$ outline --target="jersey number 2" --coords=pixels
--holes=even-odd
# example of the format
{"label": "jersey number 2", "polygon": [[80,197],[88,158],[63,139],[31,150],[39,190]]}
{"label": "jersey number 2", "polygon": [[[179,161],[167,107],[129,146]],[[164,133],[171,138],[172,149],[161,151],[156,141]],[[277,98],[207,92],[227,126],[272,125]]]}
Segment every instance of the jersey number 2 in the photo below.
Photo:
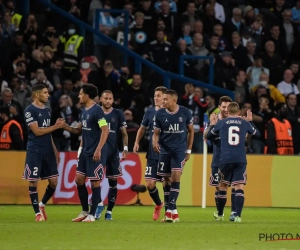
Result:
{"label": "jersey number 2", "polygon": [[236,133],[240,131],[240,128],[237,126],[230,126],[228,130],[228,141],[229,145],[234,146],[238,145],[240,141],[240,138],[238,133]]}
{"label": "jersey number 2", "polygon": [[34,167],[33,175],[36,176],[38,172],[38,167]]}

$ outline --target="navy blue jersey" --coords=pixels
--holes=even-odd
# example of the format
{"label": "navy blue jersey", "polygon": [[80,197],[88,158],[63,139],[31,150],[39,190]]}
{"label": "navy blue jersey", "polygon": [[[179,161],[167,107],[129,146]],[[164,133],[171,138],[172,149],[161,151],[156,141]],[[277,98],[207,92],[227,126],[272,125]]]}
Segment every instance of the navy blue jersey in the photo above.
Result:
{"label": "navy blue jersey", "polygon": [[188,134],[187,126],[193,124],[193,119],[190,111],[186,108],[178,105],[178,110],[172,113],[165,109],[161,109],[157,111],[154,120],[154,129],[160,129],[160,134],[159,143],[161,150],[161,154],[186,151],[187,149],[187,132]]}
{"label": "navy blue jersey", "polygon": [[82,153],[84,156],[88,156],[93,155],[99,143],[101,135],[101,130],[98,123],[99,121],[104,119],[105,121],[105,116],[103,111],[101,107],[97,104],[94,104],[93,106],[87,109],[85,108],[83,109],[81,114],[82,132]]}
{"label": "navy blue jersey", "polygon": [[43,128],[50,127],[51,117],[50,109],[48,107],[44,106],[43,108],[36,106],[33,103],[26,108],[24,112],[25,120],[28,130],[28,134],[27,151],[33,151],[43,153],[49,153],[53,152],[53,149],[51,135],[50,133],[40,136],[36,136],[30,128],[30,125],[34,123],[38,123],[38,127]]}
{"label": "navy blue jersey", "polygon": [[153,125],[154,121],[154,117],[156,112],[157,111],[155,107],[150,107],[145,113],[142,121],[141,126],[145,127],[149,129],[149,134],[150,138],[149,143],[149,147],[146,156],[147,160],[148,159],[158,160],[158,156],[160,156],[155,152],[154,152],[152,144],[152,138],[154,130]]}
{"label": "navy blue jersey", "polygon": [[118,138],[117,140],[118,131],[123,128],[126,128],[127,126],[124,115],[122,111],[117,109],[112,109],[112,110],[106,113],[104,111],[105,118],[107,122],[109,130],[109,135],[106,143],[108,147],[108,154],[111,155],[114,153],[118,153]]}
{"label": "navy blue jersey", "polygon": [[[212,142],[213,148],[213,156],[211,166],[213,168],[218,168],[219,166],[221,154],[221,147],[220,136],[218,135],[213,137],[209,140]],[[208,121],[206,129],[210,126],[210,121]],[[218,117],[219,119],[219,116]]]}
{"label": "navy blue jersey", "polygon": [[255,134],[260,135],[259,131],[253,126],[248,122],[239,117],[229,117],[222,120],[218,121],[216,125],[211,129],[211,134],[220,136],[221,144],[221,155],[220,162],[221,164],[234,163],[247,163],[246,157],[245,144],[247,133],[254,135]]}

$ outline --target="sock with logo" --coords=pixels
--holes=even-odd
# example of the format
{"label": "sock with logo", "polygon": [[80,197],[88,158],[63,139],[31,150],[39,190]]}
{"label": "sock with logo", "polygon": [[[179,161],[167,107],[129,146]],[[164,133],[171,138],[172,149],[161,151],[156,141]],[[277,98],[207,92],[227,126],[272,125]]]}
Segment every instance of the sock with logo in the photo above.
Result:
{"label": "sock with logo", "polygon": [[170,210],[172,211],[176,209],[176,202],[179,195],[180,189],[180,182],[172,182],[171,185],[170,193],[169,198],[168,209],[166,210]]}
{"label": "sock with logo", "polygon": [[89,214],[95,216],[95,214],[100,198],[101,190],[100,186],[98,187],[96,187],[92,188],[92,199],[91,197],[92,203]]}
{"label": "sock with logo", "polygon": [[78,195],[82,206],[82,210],[86,212],[90,211],[89,210],[88,199],[88,191],[85,184],[82,185],[78,186],[77,185]]}
{"label": "sock with logo", "polygon": [[240,189],[238,190],[237,191],[236,189],[235,194],[236,192],[235,197],[236,212],[236,216],[242,217],[241,216],[241,215],[244,203],[244,191]]}
{"label": "sock with logo", "polygon": [[152,189],[148,189],[149,194],[152,199],[157,206],[159,206],[163,203],[162,202],[159,196],[159,192],[157,188],[155,187]]}
{"label": "sock with logo", "polygon": [[29,186],[29,193],[33,209],[34,209],[35,214],[40,213],[40,211],[38,201],[38,196],[37,187],[35,187]]}
{"label": "sock with logo", "polygon": [[115,205],[115,201],[116,203],[118,189],[117,188],[117,179],[110,179],[108,180],[109,184],[108,201],[107,211],[109,211],[111,213]]}
{"label": "sock with logo", "polygon": [[169,185],[165,185],[164,188],[164,199],[165,207],[165,211],[167,211],[169,199],[170,192],[171,186]]}
{"label": "sock with logo", "polygon": [[231,212],[232,214],[236,212],[236,200],[235,202],[236,193],[234,188],[232,188],[231,195]]}
{"label": "sock with logo", "polygon": [[226,206],[227,196],[227,191],[219,191],[218,194],[218,214],[219,216],[223,216],[224,210],[225,204]]}
{"label": "sock with logo", "polygon": [[46,204],[53,195],[55,191],[55,189],[54,189],[48,185],[45,191],[45,193],[42,199],[42,204],[45,205],[46,205]]}
{"label": "sock with logo", "polygon": [[217,212],[218,210],[218,192],[216,189],[215,194],[215,201]]}

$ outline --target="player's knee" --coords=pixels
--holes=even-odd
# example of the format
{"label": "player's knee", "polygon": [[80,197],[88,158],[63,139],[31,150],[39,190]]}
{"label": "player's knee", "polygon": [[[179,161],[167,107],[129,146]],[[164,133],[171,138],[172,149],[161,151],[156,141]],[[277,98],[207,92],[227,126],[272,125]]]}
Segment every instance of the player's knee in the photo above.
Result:
{"label": "player's knee", "polygon": [[110,189],[111,188],[116,188],[117,186],[117,179],[109,179],[108,181]]}
{"label": "player's knee", "polygon": [[52,179],[49,179],[49,186],[54,189],[56,188],[58,181],[58,179],[56,178]]}
{"label": "player's knee", "polygon": [[75,183],[78,185],[76,186],[80,186],[85,184],[85,176],[79,175],[77,174],[75,179]]}
{"label": "player's knee", "polygon": [[216,191],[219,191],[219,187],[216,187]]}
{"label": "player's knee", "polygon": [[91,187],[94,188],[100,187],[100,181],[90,181],[91,183]]}
{"label": "player's knee", "polygon": [[224,183],[220,183],[218,189],[219,187],[219,191],[227,191],[228,187],[228,185]]}
{"label": "player's knee", "polygon": [[146,185],[148,190],[153,190],[155,188],[156,184],[154,181],[146,181]]}
{"label": "player's knee", "polygon": [[34,181],[29,181],[29,186],[32,187],[37,187],[38,182]]}
{"label": "player's knee", "polygon": [[174,182],[180,182],[181,172],[177,171],[173,171],[175,172],[172,172],[171,179],[171,183]]}

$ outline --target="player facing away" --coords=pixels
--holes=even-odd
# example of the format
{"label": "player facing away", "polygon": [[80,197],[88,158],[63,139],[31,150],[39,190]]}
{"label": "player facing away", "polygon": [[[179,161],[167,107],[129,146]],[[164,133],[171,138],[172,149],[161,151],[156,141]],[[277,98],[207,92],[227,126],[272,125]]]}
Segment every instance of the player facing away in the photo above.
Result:
{"label": "player facing away", "polygon": [[145,176],[146,183],[149,194],[155,204],[153,215],[153,220],[158,220],[160,216],[160,212],[164,205],[166,209],[167,207],[171,185],[169,181],[164,183],[164,202],[161,201],[158,190],[156,186],[156,182],[162,182],[162,177],[157,175],[157,170],[159,154],[154,152],[152,144],[153,128],[154,117],[157,110],[163,108],[163,95],[168,89],[162,86],[158,86],[160,87],[155,88],[154,95],[154,101],[155,107],[152,107],[146,111],[143,118],[142,123],[137,133],[133,151],[137,153],[139,149],[139,143],[144,135],[147,128],[149,128],[150,133],[149,134],[150,137],[148,150],[146,155],[147,161]]}
{"label": "player facing away", "polygon": [[[220,177],[218,172],[219,170],[220,157],[221,149],[220,137],[218,136],[214,136],[211,141],[212,141],[213,147],[213,156],[211,166],[211,173],[209,183],[209,185],[216,188],[215,193],[215,202],[217,210],[214,214],[215,219],[218,218],[218,189]],[[211,114],[209,123],[207,125],[204,132],[204,138],[207,139],[206,136],[211,126],[211,125],[215,125],[218,120],[221,120],[227,118],[228,114],[227,108],[228,106],[232,101],[232,99],[228,96],[222,96],[219,100],[219,107],[218,107],[220,111],[219,115],[213,114]],[[230,220],[234,222],[235,210],[235,192],[234,187],[232,187],[231,198],[231,213]]]}
{"label": "player facing away", "polygon": [[[122,170],[120,164],[119,152],[118,147],[118,132],[120,131],[122,135],[123,145],[122,160],[127,158],[128,150],[128,137],[126,129],[127,126],[123,112],[120,110],[112,108],[112,105],[114,101],[113,94],[110,90],[104,90],[101,95],[102,108],[104,112],[105,118],[107,122],[109,130],[109,134],[106,142],[107,146],[106,174],[109,184],[108,203],[107,210],[105,214],[105,220],[112,220],[112,211],[116,202],[118,189],[117,190],[118,179],[122,174]],[[98,205],[95,216],[96,220],[100,219],[102,211],[104,210],[104,206],[102,200]]]}
{"label": "player facing away", "polygon": [[189,160],[194,137],[193,119],[191,113],[187,108],[177,105],[178,94],[173,90],[169,90],[164,93],[163,100],[164,108],[157,111],[154,120],[153,147],[154,151],[159,153],[158,175],[163,177],[169,182],[171,177],[171,186],[167,210],[165,214],[164,222],[179,222],[179,216],[176,207],[176,202],[179,195],[180,187],[180,180],[183,170],[184,164]]}
{"label": "player facing away", "polygon": [[[35,221],[43,221],[48,219],[45,210],[45,206],[48,201],[54,194],[57,184],[58,175],[57,164],[59,164],[60,158],[52,139],[51,132],[64,127],[65,123],[63,119],[59,119],[60,123],[50,126],[51,116],[50,109],[44,105],[48,100],[49,95],[47,87],[42,84],[37,84],[32,87],[32,95],[33,103],[26,108],[24,113],[28,131],[28,139],[26,157],[23,178],[24,179],[29,181],[29,193],[32,205],[36,216]],[[40,203],[38,203],[38,198],[37,185],[40,178],[42,180],[47,179],[49,183],[47,187],[44,195]]]}
{"label": "player facing away", "polygon": [[260,136],[260,134],[252,122],[252,114],[250,110],[247,111],[247,117],[245,118],[239,117],[239,104],[233,102],[228,105],[228,117],[217,122],[216,125],[212,125],[207,135],[207,139],[211,139],[213,135],[219,135],[221,143],[221,150],[219,170],[221,178],[219,186],[218,201],[218,221],[223,221],[224,217],[223,213],[227,198],[227,189],[230,184],[235,186],[235,199],[236,211],[235,222],[241,222],[241,215],[244,203],[244,186],[246,183],[246,166],[247,162],[246,158],[245,143],[247,134],[256,135]]}
{"label": "player facing away", "polygon": [[[94,102],[94,98],[98,96],[97,88],[91,84],[83,85],[79,93],[79,102],[86,107],[82,110],[81,121],[77,128],[66,126],[65,129],[72,133],[78,134],[82,131],[81,149],[79,147],[78,157],[79,155],[75,181],[77,185],[78,194],[83,210],[77,217],[72,220],[74,222],[95,222],[95,214],[101,195],[100,182],[103,177],[104,171],[103,169],[106,163],[107,151],[107,147],[106,142],[108,137],[109,131],[103,110],[99,105]],[[90,179],[92,190],[92,197],[91,199],[92,203],[89,211],[88,196],[88,192],[85,183],[86,178]]]}

